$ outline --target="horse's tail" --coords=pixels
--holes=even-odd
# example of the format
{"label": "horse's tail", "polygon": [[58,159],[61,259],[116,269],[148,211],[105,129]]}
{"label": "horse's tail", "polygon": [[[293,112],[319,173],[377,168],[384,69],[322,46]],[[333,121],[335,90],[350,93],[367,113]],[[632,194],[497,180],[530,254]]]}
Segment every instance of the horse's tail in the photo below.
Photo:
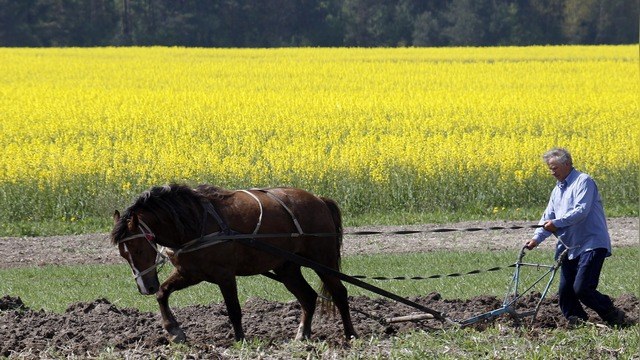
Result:
{"label": "horse's tail", "polygon": [[[332,199],[324,197],[319,197],[326,205],[331,213],[335,229],[336,239],[336,248],[337,259],[336,264],[337,268],[334,270],[340,271],[341,261],[341,251],[343,236],[342,213],[336,201]],[[329,309],[333,309],[335,314],[335,308],[332,301],[331,296],[324,283],[323,282],[321,290],[321,306],[322,312],[329,312]]]}
{"label": "horse's tail", "polygon": [[335,229],[337,244],[336,243],[337,249],[338,263],[338,272],[340,269],[340,256],[343,238],[342,214],[337,202],[330,198],[320,197],[329,209],[331,213]]}

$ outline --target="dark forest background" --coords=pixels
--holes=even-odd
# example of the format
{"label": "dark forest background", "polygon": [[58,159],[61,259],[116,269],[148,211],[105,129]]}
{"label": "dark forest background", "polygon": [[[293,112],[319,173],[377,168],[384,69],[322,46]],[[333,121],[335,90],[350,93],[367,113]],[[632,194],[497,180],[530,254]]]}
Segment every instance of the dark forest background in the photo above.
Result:
{"label": "dark forest background", "polygon": [[630,44],[638,42],[638,0],[263,0],[0,0],[0,46],[37,47],[155,45],[201,47],[280,47],[317,46],[326,47],[357,46],[361,47],[537,45],[572,44]]}

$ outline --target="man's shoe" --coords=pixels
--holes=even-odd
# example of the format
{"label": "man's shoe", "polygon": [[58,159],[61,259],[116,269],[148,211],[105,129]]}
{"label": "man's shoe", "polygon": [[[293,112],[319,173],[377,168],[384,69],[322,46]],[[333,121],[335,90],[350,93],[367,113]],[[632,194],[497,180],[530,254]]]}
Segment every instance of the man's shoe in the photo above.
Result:
{"label": "man's shoe", "polygon": [[622,310],[614,307],[614,308],[610,313],[605,316],[603,320],[610,326],[612,327],[617,326],[622,326],[626,324],[625,317],[626,313]]}
{"label": "man's shoe", "polygon": [[577,316],[569,316],[567,319],[569,326],[569,328],[576,328],[582,326],[586,324],[586,319],[581,318]]}

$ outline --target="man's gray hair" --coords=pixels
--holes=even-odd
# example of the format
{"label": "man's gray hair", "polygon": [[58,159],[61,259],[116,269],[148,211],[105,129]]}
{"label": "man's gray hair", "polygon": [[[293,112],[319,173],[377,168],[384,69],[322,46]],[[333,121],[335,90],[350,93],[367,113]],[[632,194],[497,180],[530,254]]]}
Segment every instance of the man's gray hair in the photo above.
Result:
{"label": "man's gray hair", "polygon": [[572,159],[571,155],[567,149],[561,148],[553,148],[544,153],[542,157],[544,161],[548,164],[550,160],[554,159],[562,164],[568,165],[572,165]]}

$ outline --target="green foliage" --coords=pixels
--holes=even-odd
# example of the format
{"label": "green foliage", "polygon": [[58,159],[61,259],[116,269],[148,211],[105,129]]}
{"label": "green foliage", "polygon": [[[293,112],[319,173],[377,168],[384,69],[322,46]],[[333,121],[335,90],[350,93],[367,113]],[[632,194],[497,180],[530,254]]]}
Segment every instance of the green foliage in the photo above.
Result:
{"label": "green foliage", "polygon": [[518,45],[575,43],[584,44],[616,44],[637,42],[638,16],[638,2],[631,0],[610,0],[606,2],[574,0],[568,1],[477,1],[459,0],[437,1],[401,0],[390,1],[378,0],[267,1],[231,0],[214,2],[158,0],[154,1],[114,0],[30,0],[18,1],[0,0],[0,46],[89,46],[112,45],[160,45],[214,47],[352,46],[365,46]]}
{"label": "green foliage", "polygon": [[[405,225],[454,222],[472,220],[505,220],[538,221],[549,190],[549,183],[542,181],[538,184],[528,185],[512,196],[491,188],[490,184],[476,184],[466,192],[455,193],[452,189],[447,187],[448,182],[443,179],[441,183],[418,190],[414,184],[393,183],[386,188],[368,183],[350,182],[346,180],[337,189],[330,184],[321,185],[315,192],[337,199],[342,207],[344,226],[383,225]],[[71,234],[81,234],[110,231],[112,226],[112,215],[117,206],[121,210],[136,197],[135,191],[141,192],[147,189],[133,189],[125,193],[110,188],[90,189],[91,181],[68,182],[63,189],[46,189],[38,190],[35,186],[27,184],[1,184],[0,190],[0,236],[45,236]],[[600,182],[606,201],[605,208],[608,217],[638,217],[637,195],[629,197],[629,193],[637,190],[637,184],[631,176],[624,179],[616,178]]]}

